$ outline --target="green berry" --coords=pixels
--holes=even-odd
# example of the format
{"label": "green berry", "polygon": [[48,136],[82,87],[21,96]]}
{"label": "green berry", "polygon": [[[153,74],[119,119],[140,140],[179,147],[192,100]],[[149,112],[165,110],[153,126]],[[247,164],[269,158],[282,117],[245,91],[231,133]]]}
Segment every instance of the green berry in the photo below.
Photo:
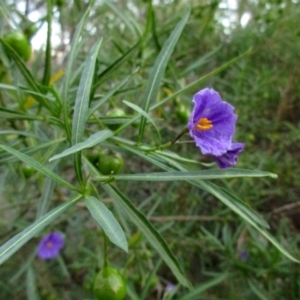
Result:
{"label": "green berry", "polygon": [[101,154],[99,155],[98,164],[98,170],[104,175],[110,175],[111,173],[115,174],[119,174],[123,169],[124,163],[122,156],[118,153],[117,154],[111,155],[105,154]]}
{"label": "green berry", "polygon": [[126,295],[126,284],[124,278],[120,274],[117,269],[109,267],[104,267],[99,273],[96,277],[94,284],[94,295],[97,300],[123,300]]}
{"label": "green berry", "polygon": [[[30,59],[31,55],[31,47],[26,35],[21,32],[17,31],[12,31],[14,32],[9,33],[3,37],[3,41],[11,47],[20,57],[24,59],[24,61],[28,61]],[[9,55],[9,49],[6,49],[6,50]]]}

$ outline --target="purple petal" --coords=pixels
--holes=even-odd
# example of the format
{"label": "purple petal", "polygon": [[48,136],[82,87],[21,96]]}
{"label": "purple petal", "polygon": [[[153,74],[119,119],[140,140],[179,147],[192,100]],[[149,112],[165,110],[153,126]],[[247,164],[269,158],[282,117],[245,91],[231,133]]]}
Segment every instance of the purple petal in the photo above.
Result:
{"label": "purple petal", "polygon": [[[220,156],[226,153],[231,144],[232,137],[235,131],[235,125],[237,117],[233,112],[235,107],[223,101],[218,93],[212,89],[205,88],[194,95],[193,101],[195,105],[189,120],[188,125],[190,136],[194,139],[196,144],[204,155],[209,154],[209,155]],[[212,128],[205,130],[200,130],[196,128],[198,121],[203,118],[207,118],[212,124]]]}
{"label": "purple petal", "polygon": [[244,146],[246,146],[242,143],[232,143],[226,153],[220,156],[215,156],[216,161],[220,169],[221,168],[226,168],[234,166],[237,162],[238,154],[244,150]]}
{"label": "purple petal", "polygon": [[53,232],[43,237],[39,244],[37,253],[40,258],[43,259],[50,259],[56,257],[64,246],[64,238],[62,234],[58,232]]}

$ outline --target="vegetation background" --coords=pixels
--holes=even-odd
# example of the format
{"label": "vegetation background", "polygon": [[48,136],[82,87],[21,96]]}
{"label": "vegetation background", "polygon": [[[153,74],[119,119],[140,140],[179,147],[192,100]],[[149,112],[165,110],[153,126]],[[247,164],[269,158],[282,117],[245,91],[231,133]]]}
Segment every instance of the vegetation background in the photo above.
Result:
{"label": "vegetation background", "polygon": [[[2,147],[0,155],[0,240],[1,244],[0,299],[93,299],[92,286],[96,275],[103,265],[103,241],[100,227],[91,216],[89,202],[77,201],[74,186],[81,186],[81,195],[88,198],[91,191],[113,212],[124,231],[129,244],[129,252],[109,243],[109,262],[122,273],[127,282],[127,299],[177,299],[182,300],[253,299],[300,300],[300,267],[259,230],[251,226],[231,196],[231,206],[225,206],[215,194],[184,181],[166,182],[158,177],[157,182],[125,181],[109,184],[89,182],[91,164],[85,159],[101,153],[120,153],[124,160],[124,174],[147,173],[161,171],[180,170],[179,165],[195,171],[216,168],[211,159],[203,156],[187,136],[171,148],[170,156],[150,149],[171,141],[182,131],[192,105],[192,95],[204,87],[214,87],[224,99],[235,106],[238,116],[236,140],[246,143],[245,151],[239,156],[238,169],[262,170],[278,174],[278,179],[264,178],[218,178],[213,183],[241,199],[246,206],[257,211],[270,226],[269,231],[282,246],[295,257],[299,259],[300,217],[300,130],[300,26],[300,6],[298,0],[244,0],[240,1],[164,0],[95,1],[69,0],[44,1],[0,0],[0,37],[14,30],[24,31],[33,25],[37,27],[31,40],[32,58],[26,63],[18,56],[5,51],[5,45],[1,46],[0,118],[0,143],[10,148]],[[108,140],[76,153],[74,161],[70,155],[48,164],[48,159],[69,147],[72,117],[78,112],[76,104],[84,82],[88,87],[88,79],[91,87],[86,95],[95,112],[85,121],[72,122],[85,129],[85,139],[99,130],[111,129],[115,133]],[[169,254],[164,245],[160,253],[150,241],[159,237],[143,232],[151,225],[135,223],[132,216],[125,218],[113,195],[125,201],[122,195],[113,194],[115,186],[135,205],[130,209],[142,212],[165,241],[173,254]],[[42,261],[36,257],[36,248],[41,237],[54,229],[65,234],[65,246],[60,256],[50,261]],[[155,64],[167,41],[177,29],[178,38],[168,60],[155,94],[150,95],[147,87],[151,81]],[[148,94],[156,107],[150,111],[143,100]],[[143,127],[138,106],[146,111],[147,125]],[[142,130],[144,149],[134,146]],[[54,213],[47,224],[43,217],[47,210]],[[187,289],[182,274],[195,288]],[[61,215],[54,209],[70,205]],[[174,254],[181,268],[172,267]],[[31,224],[37,224],[33,231],[26,230]],[[62,177],[55,179],[48,169]],[[36,165],[27,156],[41,163]],[[60,179],[71,183],[71,188]],[[26,173],[28,166],[34,169]]]}

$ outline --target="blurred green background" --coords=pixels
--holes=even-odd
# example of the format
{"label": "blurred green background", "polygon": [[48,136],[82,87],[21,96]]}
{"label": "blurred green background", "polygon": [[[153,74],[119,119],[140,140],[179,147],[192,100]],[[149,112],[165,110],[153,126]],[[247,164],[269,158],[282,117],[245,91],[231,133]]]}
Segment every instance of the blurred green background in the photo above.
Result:
{"label": "blurred green background", "polygon": [[[245,150],[239,157],[238,168],[264,170],[278,174],[277,180],[251,178],[219,180],[219,184],[233,192],[247,204],[260,213],[270,225],[273,236],[292,254],[299,258],[300,218],[300,25],[300,4],[298,0],[243,0],[239,1],[165,0],[129,0],[97,1],[92,8],[81,39],[72,80],[74,99],[86,55],[96,40],[103,39],[96,65],[98,80],[92,92],[95,99],[100,99],[130,75],[133,75],[102,107],[100,114],[105,122],[105,117],[122,117],[126,120],[131,119],[135,112],[121,101],[125,100],[139,104],[156,57],[187,8],[191,9],[189,18],[167,66],[160,88],[157,102],[224,65],[223,69],[209,76],[187,93],[181,94],[151,112],[159,128],[163,143],[170,141],[180,133],[192,108],[191,96],[204,87],[212,87],[220,93],[223,99],[235,106],[238,119],[235,139],[246,144]],[[109,244],[109,258],[112,265],[121,270],[127,282],[127,299],[177,299],[181,300],[262,299],[287,300],[300,299],[300,266],[287,259],[262,236],[211,195],[183,182],[131,183],[117,183],[140,210],[144,213],[166,240],[195,289],[190,291],[179,285],[173,275],[136,227],[129,223],[129,255]],[[79,203],[47,228],[63,232],[67,240],[60,258],[47,262],[34,258],[37,245],[41,236],[34,238],[0,267],[0,299],[93,299],[91,288],[95,277],[103,262],[102,238],[98,227],[85,208]],[[17,30],[23,32],[30,41],[32,51],[26,65],[34,78],[52,85],[54,89],[60,89],[70,45],[75,29],[87,8],[89,1],[75,0],[52,0],[52,15],[47,10],[47,1],[29,0],[0,0],[0,37]],[[27,174],[23,163],[16,161],[7,165],[2,152],[1,160],[0,240],[2,244],[33,222],[44,180],[37,173]],[[27,112],[37,105],[29,95],[18,90],[10,91],[1,87],[0,100],[2,108]],[[1,47],[1,83],[13,86],[25,86],[17,66],[11,63]],[[47,126],[27,119],[18,121],[0,117],[1,130],[16,129],[30,132],[47,131]],[[183,156],[210,165],[212,159],[202,156],[193,143],[183,143],[187,136],[171,150]],[[123,152],[125,173],[156,171],[156,167]],[[66,160],[56,166],[70,181],[74,180],[72,161]],[[68,198],[63,188],[54,188],[51,208]],[[148,144],[155,146],[159,139],[153,127],[147,126],[144,138]],[[51,52],[46,50],[47,22],[52,17]],[[130,125],[121,135],[128,138],[136,137],[139,129]],[[122,218],[105,193],[100,191],[103,201]],[[18,136],[18,145],[33,146],[26,136]],[[16,136],[0,135],[1,143],[7,143]],[[204,167],[199,164],[190,164],[193,171]],[[95,147],[92,152],[102,151],[100,147]],[[44,72],[47,63],[48,56],[48,74]],[[233,64],[229,62],[241,55]],[[116,108],[122,110],[115,115]]]}

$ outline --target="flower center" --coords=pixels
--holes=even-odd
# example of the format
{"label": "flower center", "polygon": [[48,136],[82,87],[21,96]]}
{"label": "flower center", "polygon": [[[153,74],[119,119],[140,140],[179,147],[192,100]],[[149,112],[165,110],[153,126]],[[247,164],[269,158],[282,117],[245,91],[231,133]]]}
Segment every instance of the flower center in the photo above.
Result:
{"label": "flower center", "polygon": [[46,247],[48,248],[52,248],[53,244],[53,243],[49,241],[49,242],[46,243]]}
{"label": "flower center", "polygon": [[196,129],[201,130],[208,130],[212,128],[213,126],[211,121],[206,118],[200,118],[196,124],[195,125]]}

